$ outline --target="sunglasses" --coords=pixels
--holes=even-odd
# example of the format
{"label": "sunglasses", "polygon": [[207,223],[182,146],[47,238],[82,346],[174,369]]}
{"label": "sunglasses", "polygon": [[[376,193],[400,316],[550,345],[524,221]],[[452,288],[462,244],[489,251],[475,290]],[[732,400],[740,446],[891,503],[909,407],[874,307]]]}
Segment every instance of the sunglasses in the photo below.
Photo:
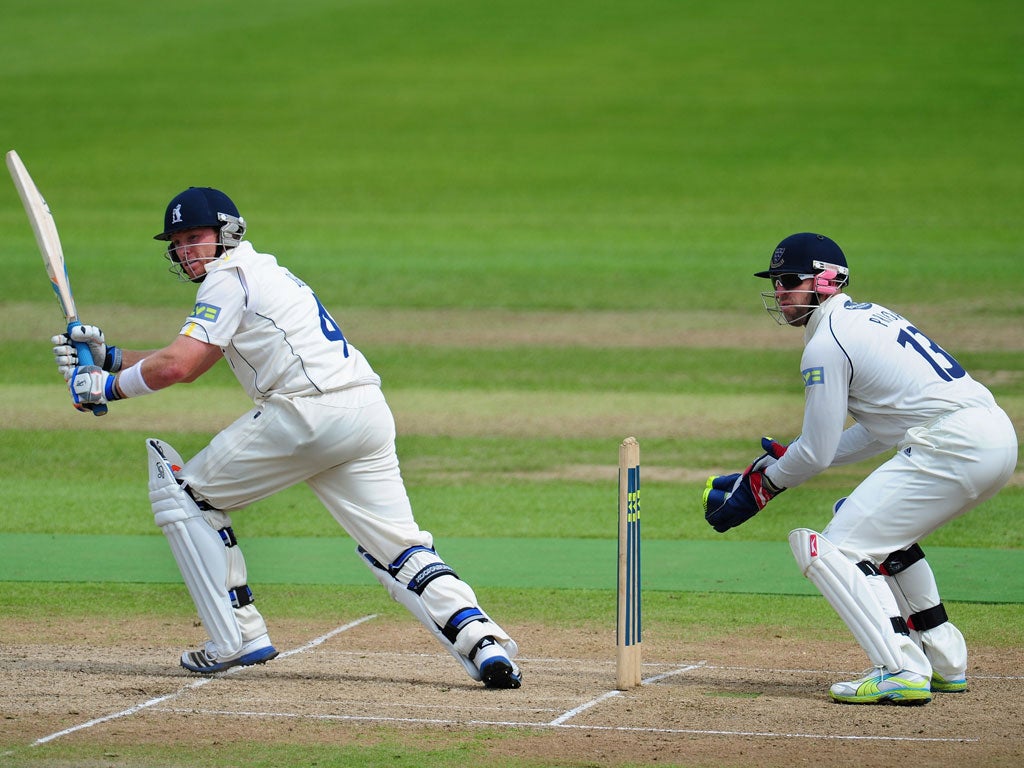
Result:
{"label": "sunglasses", "polygon": [[788,291],[796,288],[807,279],[815,276],[812,274],[806,274],[788,273],[774,276],[774,282],[776,286]]}

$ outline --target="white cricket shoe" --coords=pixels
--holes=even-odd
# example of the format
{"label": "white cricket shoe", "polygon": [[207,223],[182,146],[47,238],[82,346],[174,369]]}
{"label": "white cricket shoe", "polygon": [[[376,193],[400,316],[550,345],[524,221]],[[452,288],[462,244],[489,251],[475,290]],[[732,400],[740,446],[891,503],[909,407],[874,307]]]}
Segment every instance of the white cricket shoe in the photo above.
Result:
{"label": "white cricket shoe", "polygon": [[946,693],[961,693],[968,690],[967,680],[965,676],[951,676],[948,678],[933,670],[931,681],[931,689],[933,693],[937,692]]}
{"label": "white cricket shoe", "polygon": [[839,703],[860,704],[877,704],[890,702],[901,705],[919,705],[928,703],[932,699],[930,678],[907,670],[902,670],[897,673],[890,673],[883,667],[875,667],[863,677],[853,681],[836,683],[830,687],[830,697]]}
{"label": "white cricket shoe", "polygon": [[212,642],[207,642],[202,649],[183,653],[180,660],[181,666],[188,670],[202,674],[212,674],[236,666],[246,666],[264,663],[276,657],[279,653],[270,642],[268,633],[244,643],[238,653],[226,658],[218,657],[215,646]]}

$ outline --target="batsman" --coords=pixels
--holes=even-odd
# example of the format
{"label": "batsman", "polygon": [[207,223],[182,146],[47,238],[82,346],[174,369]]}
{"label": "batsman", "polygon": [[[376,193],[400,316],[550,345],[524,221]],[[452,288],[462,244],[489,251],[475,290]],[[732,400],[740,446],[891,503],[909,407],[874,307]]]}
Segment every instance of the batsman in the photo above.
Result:
{"label": "batsman", "polygon": [[[516,642],[479,606],[475,593],[436,552],[431,534],[416,525],[395,450],[395,425],[378,376],[309,286],[268,255],[257,251],[244,237],[247,225],[229,196],[210,187],[191,187],[174,197],[166,208],[162,231],[154,237],[167,243],[165,254],[175,275],[199,286],[195,304],[174,341],[159,350],[133,351],[108,345],[98,327],[84,325],[53,337],[55,358],[79,410],[150,394],[179,383],[192,382],[224,357],[255,405],[187,462],[165,441],[148,438],[149,494],[155,521],[165,535],[209,638],[201,648],[182,653],[180,665],[195,673],[212,674],[232,667],[264,663],[279,655],[256,604],[230,514],[294,484],[305,482],[356,543],[359,557],[392,597],[410,610],[474,679],[493,689],[520,688]],[[87,342],[96,365],[80,365],[72,342]]]}
{"label": "batsman", "polygon": [[1014,426],[986,387],[977,381],[947,352],[908,319],[881,305],[855,300],[846,294],[850,273],[844,253],[834,241],[817,233],[798,233],[783,240],[773,252],[768,269],[754,276],[771,280],[772,290],[762,293],[764,308],[781,324],[804,329],[804,348],[801,363],[805,400],[801,435],[787,445],[764,437],[763,454],[741,473],[709,478],[703,497],[706,520],[720,533],[751,519],[775,497],[831,467],[889,454],[847,497],[835,503],[831,520],[822,532],[801,528],[790,532],[789,543],[801,570],[831,604],[870,659],[872,667],[862,678],[832,684],[829,695],[837,702],[855,704],[926,704],[934,693],[966,692],[968,653],[962,633],[950,622],[920,540],[995,495],[1014,473],[1018,450]]}

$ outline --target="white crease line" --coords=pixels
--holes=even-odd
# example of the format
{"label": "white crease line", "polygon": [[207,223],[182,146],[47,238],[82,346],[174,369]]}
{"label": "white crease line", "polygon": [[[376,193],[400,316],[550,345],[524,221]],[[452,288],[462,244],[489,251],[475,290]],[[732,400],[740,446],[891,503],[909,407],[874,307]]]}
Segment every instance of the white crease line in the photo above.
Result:
{"label": "white crease line", "polygon": [[[837,676],[853,676],[863,674],[863,670],[839,670],[796,668],[777,668],[737,665],[709,665],[701,663],[705,668],[710,670],[762,672],[776,674],[825,674]],[[1024,675],[989,675],[973,673],[969,673],[970,680],[983,680],[1006,681],[1024,680]]]}
{"label": "white crease line", "polygon": [[646,685],[658,682],[667,678],[677,675],[682,674],[698,669],[706,668],[707,664],[706,660],[694,664],[688,665],[642,680],[642,684]]}
{"label": "white crease line", "polygon": [[78,731],[109,721],[134,714],[142,710],[156,705],[164,701],[175,698],[186,691],[200,687],[210,682],[213,678],[203,678],[174,693],[152,699],[148,701],[125,710],[98,718],[93,719],[38,739],[32,745],[37,746]]}
{"label": "white crease line", "polygon": [[336,635],[353,628],[373,619],[377,618],[378,614],[371,614],[336,628],[330,632],[303,645],[285,652],[280,653],[277,658],[286,658],[301,652],[308,650],[317,646]]}
{"label": "white crease line", "polygon": [[[553,726],[560,726],[577,715],[590,708],[622,693],[622,691],[617,690],[609,691],[594,699],[564,713],[557,718],[551,721],[548,725]],[[690,665],[640,681],[642,685],[657,682],[672,675],[681,674],[703,666],[704,662],[694,665]]]}
{"label": "white crease line", "polygon": [[550,726],[560,726],[566,721],[588,709],[610,698],[620,695],[622,692],[618,690],[613,690],[605,693],[598,697],[564,713],[547,724]]}
{"label": "white crease line", "polygon": [[[739,736],[769,738],[793,738],[831,740],[931,742],[949,742],[968,743],[981,741],[977,738],[953,737],[918,737],[847,735],[802,733],[739,731],[696,729],[682,729],[647,727],[607,726],[597,726],[567,724],[556,727],[570,729],[608,731],[638,732],[719,736]],[[499,725],[499,723],[474,722],[480,725]],[[530,724],[509,724],[524,727]],[[531,727],[545,727],[537,724]]]}
{"label": "white crease line", "polygon": [[[902,736],[848,735],[782,732],[741,731],[623,726],[577,725],[576,724],[477,720],[464,721],[434,718],[406,718],[360,715],[283,713],[217,710],[199,710],[192,708],[162,708],[157,711],[179,714],[290,719],[303,719],[327,721],[347,721],[409,724],[521,728],[526,729],[568,729],[588,731],[673,734],[680,735],[815,739],[820,740],[855,741],[973,743],[980,742],[979,738],[959,737],[924,737]],[[606,699],[622,692],[611,691],[599,698]]]}
{"label": "white crease line", "polygon": [[[549,723],[474,720],[468,721],[345,715],[304,715],[295,713],[229,712],[207,711],[212,714],[260,717],[291,718],[455,725],[497,726],[527,728],[557,728],[587,730],[700,735],[714,735],[835,740],[939,742],[972,743],[981,739],[962,737],[902,737],[737,731],[617,726],[596,726],[569,724],[567,720],[596,705],[623,693],[617,690],[607,692],[585,704],[568,711]],[[177,692],[153,699],[121,712],[95,719],[36,740],[33,745],[42,744],[65,735],[108,721],[134,714],[144,709],[154,707],[226,675],[241,672],[246,667],[234,667],[222,673],[195,681]],[[702,662],[677,668],[645,679],[642,684],[647,685],[700,668],[711,670],[759,670],[763,668],[726,665],[712,665]],[[299,647],[279,654],[278,658],[284,658],[320,645],[333,636],[377,617],[374,613],[340,627]],[[1024,680],[1024,676],[973,675],[977,679],[1002,680]],[[156,711],[177,712],[198,712],[194,708],[186,710],[166,707]],[[373,652],[342,651],[338,653],[353,655],[381,655]],[[565,660],[537,658],[532,662],[579,661],[574,659]],[[806,672],[820,672],[820,670],[800,670]],[[388,655],[427,655],[426,654],[399,654]],[[659,666],[655,662],[644,666]]]}
{"label": "white crease line", "polygon": [[[214,675],[197,680],[173,693],[155,698],[116,713],[93,719],[40,738],[33,742],[33,746],[44,744],[66,735],[110,721],[132,715],[166,701],[176,698],[184,693],[201,687],[221,677],[241,672],[248,667],[236,666]],[[371,614],[337,628],[299,647],[279,654],[278,658],[284,658],[317,646],[336,635],[377,617],[377,614]]]}

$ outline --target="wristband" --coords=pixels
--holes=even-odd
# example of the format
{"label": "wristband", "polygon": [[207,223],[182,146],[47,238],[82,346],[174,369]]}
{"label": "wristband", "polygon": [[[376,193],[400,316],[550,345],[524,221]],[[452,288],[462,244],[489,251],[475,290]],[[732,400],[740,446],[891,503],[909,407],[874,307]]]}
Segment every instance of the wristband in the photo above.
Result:
{"label": "wristband", "polygon": [[109,402],[121,399],[123,397],[119,394],[115,385],[116,377],[108,373],[104,383],[104,397]]}
{"label": "wristband", "polygon": [[141,369],[143,360],[121,372],[117,377],[117,384],[125,398],[141,396],[156,392],[148,386],[143,378]]}
{"label": "wristband", "polygon": [[106,350],[106,355],[101,367],[106,370],[112,373],[116,373],[121,370],[122,364],[122,353],[121,349],[115,346],[108,346]]}

